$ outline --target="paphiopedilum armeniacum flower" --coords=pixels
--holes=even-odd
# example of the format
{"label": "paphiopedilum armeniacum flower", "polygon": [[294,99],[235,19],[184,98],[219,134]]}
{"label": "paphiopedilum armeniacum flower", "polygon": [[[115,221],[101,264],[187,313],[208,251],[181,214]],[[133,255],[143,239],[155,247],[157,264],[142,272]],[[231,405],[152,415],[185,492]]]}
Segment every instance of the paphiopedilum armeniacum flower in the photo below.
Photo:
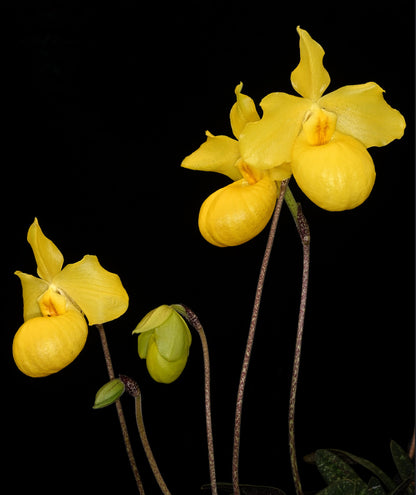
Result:
{"label": "paphiopedilum armeniacum flower", "polygon": [[27,239],[32,248],[37,265],[37,277],[19,271],[15,272],[22,282],[24,309],[24,322],[15,335],[13,343],[13,357],[19,369],[28,376],[37,377],[46,376],[59,371],[72,362],[83,349],[87,336],[87,327],[86,316],[89,325],[100,324],[116,319],[127,310],[129,298],[120,280],[119,276],[104,269],[100,264],[96,256],[87,255],[79,262],[67,265],[63,268],[63,255],[53,242],[44,235],[36,218],[29,229]]}
{"label": "paphiopedilum armeniacum flower", "polygon": [[167,384],[172,382],[178,378],[185,367],[189,354],[189,350],[192,340],[191,334],[187,324],[177,309],[176,305],[162,305],[148,313],[139,323],[132,334],[139,334],[138,343],[138,351],[140,358],[146,359],[146,365],[150,375],[155,381]]}
{"label": "paphiopedilum armeniacum flower", "polygon": [[248,166],[263,170],[269,170],[290,163],[295,180],[306,195],[319,206],[330,211],[339,211],[355,208],[367,199],[374,185],[375,175],[373,160],[367,151],[369,147],[386,145],[395,139],[402,138],[406,122],[402,115],[385,102],[382,88],[374,82],[346,86],[322,96],[330,82],[330,77],[323,65],[324,50],[307,32],[297,27],[300,38],[300,62],[291,75],[291,84],[300,97],[279,92],[270,94],[261,101],[263,112],[261,120],[249,123],[243,129],[239,139],[241,157]]}
{"label": "paphiopedilum armeniacum flower", "polygon": [[198,223],[201,234],[211,244],[222,247],[239,245],[250,240],[263,230],[272,215],[279,190],[279,182],[289,177],[291,173],[289,166],[271,167],[267,169],[249,165],[242,159],[238,141],[246,125],[251,122],[256,122],[260,119],[252,99],[248,96],[241,93],[242,82],[236,88],[235,92],[237,100],[230,112],[230,120],[233,133],[236,139],[221,135],[214,136],[210,132],[206,132],[207,140],[193,153],[183,160],[182,166],[189,169],[218,172],[228,176],[233,182],[211,194],[203,203],[200,210]]}

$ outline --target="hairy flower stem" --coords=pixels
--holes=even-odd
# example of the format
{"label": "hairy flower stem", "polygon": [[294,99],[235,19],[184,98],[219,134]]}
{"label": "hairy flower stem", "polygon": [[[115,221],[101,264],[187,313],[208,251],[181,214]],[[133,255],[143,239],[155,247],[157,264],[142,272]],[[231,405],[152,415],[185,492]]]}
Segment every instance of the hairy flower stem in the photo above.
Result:
{"label": "hairy flower stem", "polygon": [[164,495],[171,495],[171,494],[161,474],[155,459],[148,440],[143,420],[141,400],[141,394],[139,390],[136,396],[135,394],[135,409],[136,421],[141,441],[154,476],[161,490]]}
{"label": "hairy flower stem", "polygon": [[288,182],[288,179],[281,182],[280,192],[273,216],[267,243],[261,267],[257,286],[247,342],[242,367],[237,395],[235,419],[232,465],[232,478],[234,495],[240,495],[239,478],[239,453],[241,430],[241,422],[244,391],[252,348],[253,346],[263,287],[277,227],[279,217]]}
{"label": "hairy flower stem", "polygon": [[305,315],[308,284],[309,276],[310,254],[310,234],[309,227],[302,211],[300,204],[296,203],[290,191],[287,191],[286,197],[286,201],[293,216],[300,236],[303,248],[303,267],[301,297],[298,322],[297,335],[295,347],[295,351],[289,402],[288,427],[289,425],[289,443],[290,459],[293,478],[297,495],[303,495],[297,462],[295,443],[295,404],[300,364],[302,340],[303,334]]}
{"label": "hairy flower stem", "polygon": [[198,333],[200,337],[203,352],[204,368],[204,382],[205,402],[206,420],[207,438],[208,450],[209,468],[212,494],[217,495],[216,472],[215,467],[214,448],[212,428],[211,408],[210,389],[210,365],[208,345],[205,333],[199,320],[195,313],[186,306],[182,305],[185,309],[186,317],[189,322]]}
{"label": "hairy flower stem", "polygon": [[149,443],[146,432],[143,419],[141,397],[140,389],[136,381],[125,375],[119,375],[120,380],[124,383],[125,389],[135,400],[135,412],[136,422],[142,444],[149,463],[156,480],[161,490],[164,495],[171,495],[163,478],[158,467]]}
{"label": "hairy flower stem", "polygon": [[[123,439],[130,464],[136,483],[140,495],[145,495],[144,487],[142,483],[134,456],[130,440],[122,406],[120,400],[117,400],[115,404],[122,432]],[[108,373],[110,380],[114,379],[115,376],[110,353],[104,328],[102,324],[97,324],[96,326],[99,332],[100,337],[103,350]]]}

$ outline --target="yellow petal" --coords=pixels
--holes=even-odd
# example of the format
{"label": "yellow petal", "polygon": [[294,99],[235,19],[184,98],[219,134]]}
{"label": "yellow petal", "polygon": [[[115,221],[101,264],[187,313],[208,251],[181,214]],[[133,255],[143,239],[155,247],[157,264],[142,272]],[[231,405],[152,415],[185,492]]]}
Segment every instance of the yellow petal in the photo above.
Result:
{"label": "yellow petal", "polygon": [[16,270],[15,274],[20,278],[22,286],[23,298],[24,305],[23,312],[24,322],[30,319],[41,315],[38,299],[41,295],[47,291],[48,287],[48,283],[41,279]]}
{"label": "yellow petal", "polygon": [[355,208],[365,201],[371,192],[375,179],[374,165],[371,157],[361,142],[348,135],[335,131],[333,138],[325,145],[311,145],[303,131],[294,145],[292,166],[295,179],[298,185],[309,198],[320,207],[330,211],[340,211]]}
{"label": "yellow petal", "polygon": [[185,321],[180,314],[175,311],[173,311],[170,317],[160,326],[155,330],[154,335],[155,341],[159,352],[163,358],[169,361],[176,361],[189,354],[189,349],[192,339],[189,329]]}
{"label": "yellow petal", "polygon": [[35,317],[25,322],[19,329],[14,338],[13,345],[13,357],[18,368],[27,375],[33,377],[43,377],[59,371],[73,361],[83,349],[87,336],[87,324],[82,314],[75,310],[70,310],[62,315],[47,317]]}
{"label": "yellow petal", "polygon": [[283,93],[271,93],[262,100],[263,116],[260,121],[247,124],[239,139],[241,156],[246,164],[260,169],[270,169],[291,161],[291,153],[293,144],[300,131],[305,114],[312,107],[312,101]]}
{"label": "yellow petal", "polygon": [[199,218],[199,228],[202,235],[211,244],[222,247],[239,245],[248,241],[260,233],[268,223],[273,212],[278,193],[278,189],[275,182],[266,175],[264,178],[251,186],[244,178],[215,192],[207,198],[201,207]]}
{"label": "yellow petal", "polygon": [[156,328],[163,324],[172,314],[174,311],[174,309],[167,305],[162,305],[147,313],[142,319],[133,331],[132,334],[147,332]]}
{"label": "yellow petal", "polygon": [[172,382],[179,377],[185,367],[188,357],[188,353],[180,359],[176,361],[169,361],[163,358],[159,352],[153,335],[149,343],[146,361],[147,368],[149,373],[154,380],[158,382],[167,384]]}
{"label": "yellow petal", "polygon": [[138,341],[138,353],[140,358],[142,359],[146,358],[150,341],[151,337],[153,339],[154,330],[149,330],[139,334]]}
{"label": "yellow petal", "polygon": [[236,166],[236,163],[240,157],[238,141],[223,135],[215,136],[206,131],[207,140],[197,150],[183,160],[181,166],[190,169],[204,171],[209,171],[221,173],[227,176],[233,180],[237,180],[241,178],[241,174]]}
{"label": "yellow petal", "polygon": [[61,270],[63,262],[63,255],[51,240],[48,239],[43,233],[38,223],[36,217],[29,229],[27,239],[33,250],[37,265],[37,272],[40,277],[48,282],[51,282],[55,275]]}
{"label": "yellow petal", "polygon": [[300,62],[291,75],[291,80],[293,88],[303,97],[316,101],[323,93],[330,83],[330,77],[322,62],[323,58],[325,52],[319,44],[311,38],[307,31],[303,30],[299,27],[296,28],[300,37]]}
{"label": "yellow petal", "polygon": [[54,279],[53,283],[59,288],[63,290],[76,305],[79,306],[86,316],[90,325],[105,323],[119,317],[127,310],[128,304],[128,296],[120,280],[119,276],[104,269],[100,264],[96,256],[86,255],[82,260],[76,263],[67,265]]}
{"label": "yellow petal", "polygon": [[374,82],[370,82],[365,84],[345,86],[322,97],[319,101],[319,106],[337,114],[337,130],[343,133],[354,137],[363,143],[365,147],[378,146],[383,146],[395,139],[400,139],[403,135],[406,124],[402,115],[386,103],[383,97],[383,89]]}
{"label": "yellow petal", "polygon": [[241,91],[243,86],[242,82],[236,87],[235,92],[237,100],[233,106],[230,112],[230,117],[231,125],[233,132],[234,136],[238,139],[242,131],[247,123],[259,120],[260,118],[257,112],[254,102],[250,97],[246,95],[241,93]]}

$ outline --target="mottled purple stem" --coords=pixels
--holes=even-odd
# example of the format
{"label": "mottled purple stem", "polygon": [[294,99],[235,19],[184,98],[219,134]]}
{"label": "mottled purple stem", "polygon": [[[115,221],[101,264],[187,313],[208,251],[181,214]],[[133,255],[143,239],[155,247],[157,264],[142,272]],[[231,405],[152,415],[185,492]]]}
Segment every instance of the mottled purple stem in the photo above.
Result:
{"label": "mottled purple stem", "polygon": [[211,408],[210,389],[210,365],[208,345],[204,330],[196,314],[189,308],[184,305],[182,305],[185,310],[186,317],[189,322],[198,333],[200,337],[203,352],[204,368],[204,384],[205,400],[206,422],[207,435],[208,453],[211,488],[212,495],[217,495],[217,489],[214,450],[214,446],[212,428]]}
{"label": "mottled purple stem", "polygon": [[[124,414],[120,400],[117,400],[115,404],[122,432],[124,442],[127,454],[136,484],[140,495],[145,495],[144,487],[143,486],[134,456],[125,419]],[[99,332],[103,350],[108,373],[110,380],[114,379],[115,376],[110,353],[104,328],[102,324],[97,324],[96,326]]]}
{"label": "mottled purple stem", "polygon": [[300,204],[297,204],[296,223],[303,247],[303,267],[301,295],[295,351],[289,402],[289,413],[288,417],[289,433],[289,448],[292,473],[293,478],[297,495],[303,494],[299,473],[296,454],[295,441],[295,410],[296,396],[299,372],[305,315],[309,275],[310,253],[310,233],[308,224],[303,214]]}
{"label": "mottled purple stem", "polygon": [[275,236],[278,222],[288,182],[288,179],[281,182],[279,197],[275,209],[273,216],[266,247],[260,271],[254,302],[246,347],[242,367],[237,395],[234,432],[233,454],[232,461],[232,478],[234,495],[240,495],[239,478],[239,454],[241,430],[241,419],[245,385],[247,376],[251,353],[254,341],[255,333],[259,311],[262,293],[266,274],[269,261]]}

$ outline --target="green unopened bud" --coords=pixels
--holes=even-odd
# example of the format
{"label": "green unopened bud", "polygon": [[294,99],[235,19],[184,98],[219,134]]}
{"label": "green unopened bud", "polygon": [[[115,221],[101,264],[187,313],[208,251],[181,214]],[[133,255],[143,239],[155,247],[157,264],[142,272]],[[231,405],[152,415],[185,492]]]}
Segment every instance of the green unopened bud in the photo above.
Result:
{"label": "green unopened bud", "polygon": [[119,379],[113,379],[101,387],[98,391],[95,398],[95,402],[93,408],[98,409],[105,407],[112,404],[118,400],[124,392],[125,386],[123,382]]}
{"label": "green unopened bud", "polygon": [[192,339],[189,329],[184,319],[179,313],[176,305],[162,305],[148,313],[140,322],[133,332],[140,334],[138,340],[138,351],[141,358],[146,360],[147,369],[154,380],[161,383],[171,383],[179,377],[183,370],[186,364]]}

